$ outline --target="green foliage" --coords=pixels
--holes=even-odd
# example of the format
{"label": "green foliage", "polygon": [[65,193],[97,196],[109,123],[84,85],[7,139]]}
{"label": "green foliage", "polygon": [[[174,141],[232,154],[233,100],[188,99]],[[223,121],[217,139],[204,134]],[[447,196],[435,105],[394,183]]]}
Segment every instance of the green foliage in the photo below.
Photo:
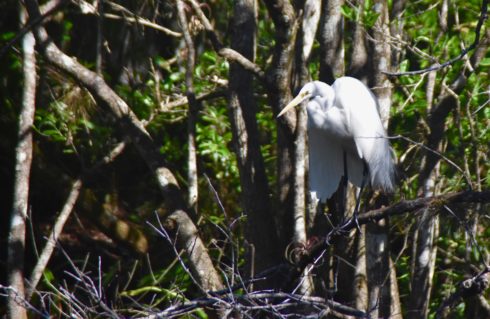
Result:
{"label": "green foliage", "polygon": [[85,90],[75,86],[68,86],[64,88],[54,87],[55,90],[61,89],[58,98],[54,100],[46,106],[40,104],[36,109],[34,127],[35,131],[42,136],[45,140],[50,141],[59,146],[63,154],[75,154],[88,163],[94,163],[99,160],[104,156],[110,147],[110,137],[114,132],[108,127],[104,121],[97,117],[97,113],[92,96]]}
{"label": "green foliage", "polygon": [[228,120],[226,106],[219,107],[210,105],[202,111],[201,120],[196,127],[197,136],[196,139],[200,156],[210,159],[209,167],[216,169],[216,177],[221,180],[227,178],[238,178],[238,173],[236,160],[234,155],[229,147],[232,139],[232,134],[230,130],[230,125]]}
{"label": "green foliage", "polygon": [[374,5],[371,0],[364,1],[364,7],[361,11],[361,8],[353,6],[351,3],[343,4],[341,8],[342,15],[348,20],[354,22],[361,22],[367,28],[372,28],[378,19],[380,14],[374,10]]}

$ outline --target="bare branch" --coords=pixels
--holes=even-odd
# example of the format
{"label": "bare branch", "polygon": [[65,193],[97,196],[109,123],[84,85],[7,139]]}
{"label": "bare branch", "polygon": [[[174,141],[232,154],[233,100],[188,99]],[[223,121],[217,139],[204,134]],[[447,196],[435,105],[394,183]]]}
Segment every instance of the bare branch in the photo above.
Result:
{"label": "bare branch", "polygon": [[[183,204],[182,195],[176,180],[172,173],[162,163],[162,159],[149,134],[125,101],[120,98],[107,84],[102,77],[91,71],[72,58],[63,53],[52,41],[43,27],[39,27],[35,29],[35,34],[41,49],[41,53],[46,57],[47,61],[75,78],[101,100],[105,102],[111,113],[125,128],[124,133],[132,140],[139,151],[142,157],[155,174],[162,190],[171,200],[169,204],[181,207],[185,206]],[[39,10],[34,0],[26,1],[28,11],[31,17],[35,19],[39,14]]]}
{"label": "bare branch", "polygon": [[192,6],[196,14],[200,20],[207,32],[209,33],[211,41],[215,50],[223,57],[231,61],[235,62],[239,64],[245,69],[253,73],[261,81],[265,82],[265,74],[263,70],[259,66],[248,59],[238,52],[230,48],[227,48],[223,46],[218,37],[211,24],[205,15],[198,3],[194,0],[188,0]]}
{"label": "bare branch", "polygon": [[38,18],[29,20],[29,22],[25,24],[17,34],[6,44],[0,49],[0,58],[2,58],[5,53],[18,41],[26,34],[32,30],[36,26],[44,22],[50,18],[53,14],[61,8],[61,0],[51,0],[43,5],[40,9],[42,14]]}
{"label": "bare branch", "polygon": [[33,270],[29,279],[29,286],[26,293],[26,300],[30,300],[32,295],[38,284],[54,250],[58,238],[62,231],[64,225],[70,215],[77,200],[82,186],[82,182],[81,179],[77,179],[73,184],[67,199],[63,208],[56,220],[56,222],[50,234],[43,250]]}
{"label": "bare branch", "polygon": [[[175,249],[175,245],[171,240],[166,230],[169,229],[174,232],[178,246],[183,248],[190,260],[190,267],[191,277],[198,287],[200,288],[201,292],[206,293],[211,290],[223,289],[223,285],[221,279],[215,270],[212,262],[208,255],[206,246],[200,237],[197,229],[195,225],[185,212],[181,211],[176,211],[165,220],[165,225],[160,224],[160,228],[152,227],[157,231],[173,245],[176,256],[179,256],[177,249]],[[188,268],[181,262],[185,269]]]}
{"label": "bare branch", "polygon": [[[42,252],[29,278],[29,286],[26,295],[26,300],[30,300],[48,263],[56,245],[58,239],[68,218],[73,210],[74,205],[75,205],[83,184],[81,177],[73,183],[69,194],[61,212],[60,213],[44,247]],[[84,176],[92,174],[100,168],[101,166],[111,162],[124,150],[126,144],[125,142],[121,142],[112,149],[109,154],[96,163],[92,169],[84,174]]]}
{"label": "bare branch", "polygon": [[273,313],[280,318],[283,311],[292,310],[299,306],[304,307],[303,311],[306,311],[312,315],[317,315],[320,317],[332,310],[338,314],[351,316],[357,318],[369,318],[368,314],[364,312],[332,300],[320,297],[308,296],[279,292],[260,291],[239,296],[235,295],[223,295],[205,298],[197,299],[173,306],[157,314],[138,318],[141,319],[172,318],[191,313],[197,308],[223,306],[230,309],[238,309],[243,315],[252,310],[259,311],[264,314]]}
{"label": "bare branch", "polygon": [[485,22],[488,18],[488,12],[487,14],[488,6],[488,0],[482,0],[482,4],[480,14],[477,25],[475,29],[475,38],[473,42],[470,46],[465,49],[463,49],[459,55],[441,64],[434,64],[430,67],[423,69],[414,71],[402,72],[393,72],[383,71],[383,73],[389,76],[394,76],[415,75],[427,73],[432,71],[436,71],[444,68],[462,59],[471,51],[475,49],[478,45],[480,41],[480,35],[481,29]]}
{"label": "bare branch", "polygon": [[[124,20],[124,22],[136,23],[140,25],[155,29],[162,32],[167,35],[178,38],[182,36],[182,34],[169,29],[158,24],[150,21],[149,20],[139,16],[122,6],[111,1],[105,1],[113,10],[121,12],[124,15],[122,16],[110,13],[104,13],[103,17],[110,19],[119,20]],[[82,13],[87,14],[99,15],[98,10],[91,4],[86,1],[82,0],[73,0],[71,1],[81,8]]]}
{"label": "bare branch", "polygon": [[177,0],[177,8],[179,21],[184,37],[187,49],[186,80],[186,94],[189,105],[189,109],[187,121],[188,162],[188,206],[197,209],[198,191],[197,163],[196,146],[196,129],[195,125],[197,112],[199,111],[199,106],[195,96],[194,90],[193,77],[195,66],[195,50],[193,40],[188,28],[188,24],[185,12],[183,0]]}
{"label": "bare branch", "polygon": [[[490,203],[490,191],[477,192],[471,191],[462,191],[464,192],[452,193],[430,197],[426,197],[409,200],[401,201],[391,206],[381,208],[369,211],[359,216],[358,220],[359,226],[380,220],[384,218],[403,214],[405,213],[417,211],[423,208],[436,209],[448,205],[459,203]],[[324,240],[320,241],[308,251],[303,251],[299,257],[296,270],[291,273],[290,280],[295,280],[307,265],[313,262],[317,256],[323,252],[330,244],[333,238],[349,232],[357,227],[356,223],[352,219],[335,228],[328,234]]]}
{"label": "bare branch", "polygon": [[427,146],[422,143],[413,140],[405,136],[400,135],[396,135],[398,136],[393,136],[388,138],[393,139],[401,139],[406,141],[412,144],[422,148],[426,151],[429,152],[434,155],[439,157],[445,161],[450,165],[460,172],[463,176],[470,187],[472,185],[471,181],[470,176],[467,175],[466,172],[453,161],[440,152]]}

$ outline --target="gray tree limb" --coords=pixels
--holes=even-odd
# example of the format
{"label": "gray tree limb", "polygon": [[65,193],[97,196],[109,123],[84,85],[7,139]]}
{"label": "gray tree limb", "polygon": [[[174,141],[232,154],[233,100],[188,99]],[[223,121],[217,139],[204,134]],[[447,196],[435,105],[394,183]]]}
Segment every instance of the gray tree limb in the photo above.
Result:
{"label": "gray tree limb", "polygon": [[[26,310],[22,305],[17,298],[24,298],[25,294],[24,277],[24,260],[25,246],[26,220],[28,212],[29,196],[29,187],[32,157],[32,127],[34,119],[37,78],[36,66],[35,45],[36,41],[33,33],[29,32],[24,35],[22,42],[24,83],[23,88],[22,105],[19,114],[18,140],[15,152],[16,156],[15,161],[15,171],[13,195],[13,205],[10,218],[7,253],[7,268],[8,270],[7,279],[9,286],[14,290],[9,290],[7,303],[8,313],[8,318],[17,319],[27,318]],[[21,21],[25,22],[26,18],[26,12],[22,7],[21,12]],[[15,294],[11,293],[15,290]]]}
{"label": "gray tree limb", "polygon": [[72,185],[70,192],[61,212],[60,213],[44,247],[33,270],[32,270],[26,294],[26,301],[30,300],[38,284],[56,246],[57,239],[61,233],[65,223],[70,215],[77,201],[82,185],[82,179],[77,179]]}
{"label": "gray tree limb", "polygon": [[[401,318],[401,308],[398,291],[396,284],[396,272],[394,267],[389,267],[392,263],[390,254],[389,225],[389,219],[367,224],[365,237],[366,245],[366,261],[368,285],[368,308],[374,318],[383,317],[397,319]],[[390,34],[390,23],[388,9],[388,2],[384,0],[376,0],[373,7],[379,16],[370,32],[374,41],[369,42],[370,61],[369,63],[371,70],[369,78],[369,82],[378,101],[379,111],[383,125],[387,130],[392,100],[392,90],[390,80],[381,72],[391,66],[391,47],[388,41]]]}
{"label": "gray tree limb", "polygon": [[[294,9],[290,1],[280,0],[266,0],[265,4],[275,26],[275,43],[272,60],[267,72],[266,88],[268,92],[268,97],[274,114],[278,114],[283,107],[291,100],[291,78],[298,23]],[[281,243],[281,250],[285,249],[293,237],[293,218],[294,214],[295,178],[294,170],[295,164],[295,136],[297,121],[296,112],[288,112],[277,121],[277,180],[278,209],[275,217]]]}
{"label": "gray tree limb", "polygon": [[[323,0],[322,5],[321,24],[319,37],[320,39],[320,70],[319,79],[325,83],[332,84],[337,77],[344,75],[344,70],[345,66],[344,59],[344,45],[343,41],[344,29],[344,24],[341,7],[344,3],[344,0]],[[355,46],[359,45],[363,45],[363,43],[354,43]]]}
{"label": "gray tree limb", "polygon": [[197,209],[198,193],[198,179],[197,164],[196,141],[196,119],[199,108],[198,102],[195,95],[194,90],[193,76],[195,67],[195,50],[193,40],[188,28],[188,23],[185,11],[183,0],[177,0],[177,10],[179,22],[181,27],[187,49],[186,54],[187,59],[186,68],[186,92],[189,108],[187,122],[188,164],[188,176],[187,180],[188,184],[188,206]]}

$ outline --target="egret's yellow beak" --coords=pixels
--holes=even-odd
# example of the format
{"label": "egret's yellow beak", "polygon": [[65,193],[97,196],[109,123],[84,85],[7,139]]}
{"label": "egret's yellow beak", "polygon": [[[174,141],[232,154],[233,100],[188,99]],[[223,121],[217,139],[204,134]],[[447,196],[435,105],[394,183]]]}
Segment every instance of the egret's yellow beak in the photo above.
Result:
{"label": "egret's yellow beak", "polygon": [[281,116],[287,112],[294,107],[300,104],[306,99],[310,97],[312,95],[307,91],[302,91],[290,102],[286,105],[278,115],[277,118]]}

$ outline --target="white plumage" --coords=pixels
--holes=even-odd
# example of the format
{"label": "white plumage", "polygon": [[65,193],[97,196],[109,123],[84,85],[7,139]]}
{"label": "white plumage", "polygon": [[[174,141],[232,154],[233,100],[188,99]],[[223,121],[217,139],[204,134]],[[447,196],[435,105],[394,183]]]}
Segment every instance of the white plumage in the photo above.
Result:
{"label": "white plumage", "polygon": [[364,172],[364,162],[367,166],[371,187],[390,192],[394,190],[394,163],[388,140],[380,118],[376,99],[370,90],[360,81],[351,77],[340,77],[331,86],[319,81],[314,81],[306,84],[295,98],[281,111],[280,116],[296,105],[307,100],[309,152],[309,182],[311,191],[315,193],[317,198],[323,202],[327,200],[337,189],[344,172],[344,155],[347,165],[347,174],[350,181],[357,186],[361,186]]}

